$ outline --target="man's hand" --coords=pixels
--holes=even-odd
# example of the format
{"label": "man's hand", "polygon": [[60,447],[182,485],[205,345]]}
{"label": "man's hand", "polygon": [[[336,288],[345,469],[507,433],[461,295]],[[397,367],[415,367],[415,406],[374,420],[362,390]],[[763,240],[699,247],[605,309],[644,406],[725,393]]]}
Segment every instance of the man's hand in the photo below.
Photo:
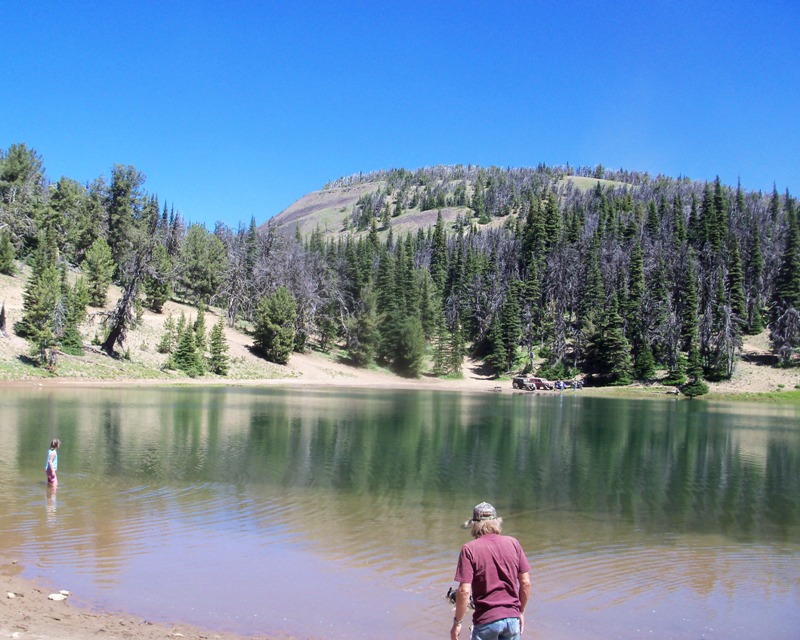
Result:
{"label": "man's hand", "polygon": [[457,640],[462,626],[462,621],[466,613],[472,590],[471,583],[460,583],[456,593],[456,608],[455,608],[453,624],[451,628],[450,636],[451,640]]}

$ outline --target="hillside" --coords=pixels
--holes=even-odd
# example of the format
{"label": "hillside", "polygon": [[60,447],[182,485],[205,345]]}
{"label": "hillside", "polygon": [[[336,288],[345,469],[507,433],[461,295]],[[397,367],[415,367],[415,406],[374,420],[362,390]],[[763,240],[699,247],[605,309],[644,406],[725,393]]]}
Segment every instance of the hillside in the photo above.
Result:
{"label": "hillside", "polygon": [[[486,186],[490,190],[508,180],[500,173],[492,175],[492,169],[453,167],[433,167],[412,172],[403,170],[381,171],[340,179],[304,196],[261,226],[262,230],[269,226],[306,237],[318,229],[324,237],[338,236],[350,233],[367,233],[367,228],[358,229],[357,221],[362,209],[372,207],[371,214],[377,214],[377,209],[388,206],[391,211],[390,224],[395,237],[434,227],[439,211],[448,230],[460,219],[474,225],[477,221],[474,210],[469,206],[474,195],[478,176],[485,171],[489,176]],[[570,191],[586,191],[600,185],[604,188],[629,187],[635,186],[619,180],[556,173],[551,176],[553,190],[561,195]],[[483,229],[504,225],[508,215],[518,214],[521,206],[517,196],[512,193],[504,205],[506,216],[494,217],[480,225]],[[389,230],[383,226],[378,226],[378,233],[383,239]],[[395,215],[398,201],[402,201],[402,213]],[[519,172],[538,172],[533,169],[523,169]]]}
{"label": "hillside", "polygon": [[[6,307],[8,337],[0,337],[0,381],[17,381],[23,383],[51,383],[210,384],[250,385],[255,384],[289,384],[376,387],[396,388],[401,387],[492,389],[499,383],[477,371],[477,364],[466,359],[463,380],[442,380],[425,376],[417,380],[407,380],[381,368],[359,369],[340,361],[336,353],[326,354],[316,352],[292,355],[287,365],[279,365],[267,361],[252,351],[253,338],[245,331],[226,327],[225,332],[230,358],[230,372],[225,378],[209,374],[200,378],[190,378],[181,372],[162,370],[167,356],[157,352],[156,347],[163,333],[165,320],[171,315],[176,319],[183,313],[189,319],[195,319],[198,311],[193,307],[173,301],[167,302],[161,315],[144,310],[141,324],[130,332],[125,344],[125,357],[111,358],[91,344],[93,336],[101,330],[101,314],[112,309],[120,290],[113,288],[109,293],[109,304],[105,309],[89,308],[89,319],[82,328],[86,350],[81,357],[64,354],[59,357],[57,377],[33,365],[28,355],[30,350],[29,342],[13,334],[13,326],[22,316],[23,296],[27,268],[23,273],[14,277],[0,274],[0,304]],[[206,312],[206,327],[212,326],[218,320],[218,310],[212,308]]]}
{"label": "hillside", "polygon": [[[196,308],[172,301],[167,303],[163,315],[144,311],[141,325],[131,331],[125,346],[127,357],[111,358],[91,345],[92,336],[100,329],[99,313],[111,309],[90,309],[90,319],[83,328],[87,350],[83,357],[62,355],[56,377],[30,364],[28,342],[12,333],[13,324],[21,317],[25,274],[12,277],[0,274],[0,303],[5,305],[9,337],[0,337],[0,382],[21,384],[136,384],[315,385],[382,388],[411,388],[483,392],[500,390],[512,392],[508,379],[498,380],[485,373],[478,362],[465,358],[462,379],[440,379],[425,375],[415,379],[403,378],[381,368],[364,369],[350,366],[339,360],[336,354],[309,353],[292,355],[287,366],[270,363],[251,351],[252,337],[243,331],[225,328],[231,363],[229,375],[224,378],[210,374],[194,380],[179,372],[162,370],[166,356],[157,352],[155,347],[163,332],[164,322],[171,313],[176,319],[183,312],[187,318],[196,318]],[[763,364],[769,359],[767,334],[749,337],[744,347],[744,357],[730,381],[710,384],[712,395],[749,396],[753,394],[782,394],[800,388],[800,369],[780,369]],[[632,392],[643,392],[661,397],[667,390],[654,384],[648,387],[585,389],[583,393],[608,395]],[[207,327],[216,322],[218,312],[212,308],[206,314]],[[111,290],[109,299],[112,303],[119,291]]]}

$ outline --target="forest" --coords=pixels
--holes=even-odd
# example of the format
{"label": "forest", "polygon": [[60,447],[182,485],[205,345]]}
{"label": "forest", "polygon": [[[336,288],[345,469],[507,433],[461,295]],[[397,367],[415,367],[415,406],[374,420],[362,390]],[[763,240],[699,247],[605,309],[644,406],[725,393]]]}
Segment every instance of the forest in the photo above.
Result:
{"label": "forest", "polygon": [[[109,174],[84,185],[64,176],[55,183],[46,178],[42,156],[22,143],[0,151],[0,273],[14,274],[22,263],[30,266],[22,318],[12,329],[30,341],[32,354],[42,366],[54,367],[59,349],[81,353],[85,339],[80,330],[88,307],[103,307],[112,282],[123,292],[107,315],[97,345],[110,355],[118,354],[143,307],[159,314],[166,300],[177,299],[203,308],[210,305],[223,309],[227,324],[251,332],[254,345],[265,358],[284,363],[293,351],[338,349],[349,362],[366,368],[378,363],[406,376],[459,376],[465,354],[479,358],[497,376],[532,373],[554,379],[583,378],[586,384],[617,385],[659,380],[692,396],[707,392],[705,381],[728,379],[735,370],[745,335],[768,331],[775,366],[797,366],[800,341],[800,249],[797,202],[788,192],[765,193],[722,184],[598,167],[499,168],[464,165],[375,171],[332,181],[322,191],[361,185],[368,187],[355,205],[342,213],[341,229],[306,233],[271,219],[259,227],[253,218],[234,229],[219,222],[213,230],[185,222],[181,213],[145,189],[145,175],[132,166],[114,165]],[[217,326],[207,341],[204,331],[182,322],[163,344],[173,366],[198,374],[224,371],[224,349]],[[423,211],[437,212],[434,223],[403,234],[392,232],[398,221]],[[457,212],[447,224],[441,211]]]}

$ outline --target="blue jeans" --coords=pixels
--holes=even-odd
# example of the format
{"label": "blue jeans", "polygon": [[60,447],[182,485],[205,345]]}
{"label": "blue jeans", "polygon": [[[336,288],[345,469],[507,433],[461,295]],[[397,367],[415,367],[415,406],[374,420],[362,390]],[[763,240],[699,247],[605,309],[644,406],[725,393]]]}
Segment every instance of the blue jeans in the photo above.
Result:
{"label": "blue jeans", "polygon": [[505,618],[481,625],[476,625],[472,631],[471,640],[519,640],[521,636],[520,633],[520,619],[515,617],[513,618]]}

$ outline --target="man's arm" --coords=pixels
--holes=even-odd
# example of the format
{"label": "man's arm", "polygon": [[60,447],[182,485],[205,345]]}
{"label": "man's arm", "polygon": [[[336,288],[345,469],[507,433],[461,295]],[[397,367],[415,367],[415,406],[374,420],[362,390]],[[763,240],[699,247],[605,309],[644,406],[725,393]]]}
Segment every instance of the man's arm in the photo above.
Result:
{"label": "man's arm", "polygon": [[460,583],[456,593],[456,606],[453,623],[450,634],[451,640],[456,640],[461,629],[461,623],[466,613],[471,593],[471,583]]}
{"label": "man's arm", "polygon": [[524,614],[530,594],[531,586],[531,582],[529,572],[522,572],[518,574],[519,586],[520,612],[520,634],[524,629]]}

